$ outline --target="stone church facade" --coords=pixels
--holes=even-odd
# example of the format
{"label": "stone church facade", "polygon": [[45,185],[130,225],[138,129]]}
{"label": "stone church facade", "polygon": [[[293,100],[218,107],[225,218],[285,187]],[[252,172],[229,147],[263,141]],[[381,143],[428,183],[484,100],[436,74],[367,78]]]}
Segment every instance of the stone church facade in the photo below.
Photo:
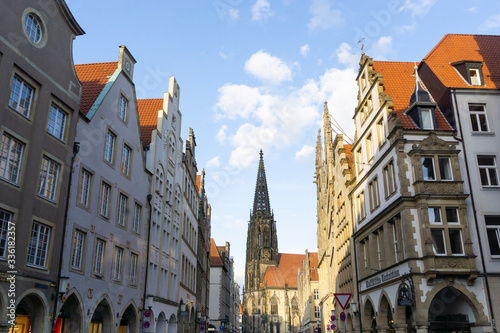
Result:
{"label": "stone church facade", "polygon": [[278,253],[276,222],[270,204],[262,152],[261,150],[253,208],[248,228],[245,274],[245,287],[243,293],[243,316],[242,331],[247,333],[256,332],[298,332],[300,327],[299,302],[297,279],[297,270],[302,267],[302,261],[306,259],[305,255]]}

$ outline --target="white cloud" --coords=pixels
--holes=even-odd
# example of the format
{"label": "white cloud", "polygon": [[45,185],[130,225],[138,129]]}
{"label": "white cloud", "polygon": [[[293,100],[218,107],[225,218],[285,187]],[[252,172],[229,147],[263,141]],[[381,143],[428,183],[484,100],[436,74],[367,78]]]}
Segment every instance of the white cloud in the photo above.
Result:
{"label": "white cloud", "polygon": [[340,10],[335,10],[331,8],[332,1],[328,0],[312,0],[310,11],[312,16],[308,24],[308,27],[311,31],[317,28],[326,29],[330,29],[341,23],[342,19]]}
{"label": "white cloud", "polygon": [[474,13],[478,10],[477,9],[476,7],[470,7],[472,8],[468,8],[467,11],[473,13]]}
{"label": "white cloud", "polygon": [[223,47],[222,46],[218,54],[221,58],[226,59],[224,60],[230,59],[234,56],[233,52],[227,53],[225,52]]}
{"label": "white cloud", "polygon": [[268,18],[269,17],[273,16],[273,13],[270,8],[270,4],[268,0],[257,0],[257,1],[252,7],[252,21],[260,21]]}
{"label": "white cloud", "polygon": [[414,21],[413,23],[409,25],[405,25],[399,28],[399,32],[402,33],[409,32],[413,32],[416,28],[416,24]]}
{"label": "white cloud", "polygon": [[245,71],[256,77],[258,80],[272,84],[278,84],[284,81],[292,81],[292,73],[290,68],[279,58],[273,56],[261,50],[259,50],[248,59],[245,64]]}
{"label": "white cloud", "polygon": [[309,52],[310,48],[309,44],[306,44],[300,47],[300,51],[301,55],[305,57]]}
{"label": "white cloud", "polygon": [[412,16],[419,16],[421,17],[426,15],[435,4],[436,4],[437,0],[406,0],[401,9],[410,11]]}
{"label": "white cloud", "polygon": [[[219,101],[215,106],[220,115],[233,119],[240,118],[247,120],[230,136],[230,141],[233,148],[229,163],[232,168],[247,168],[252,162],[258,159],[258,153],[260,149],[268,150],[273,147],[281,148],[295,144],[304,136],[307,131],[312,129],[316,131],[318,122],[321,118],[324,101],[328,101],[331,114],[341,125],[348,134],[353,132],[352,111],[355,107],[357,90],[355,79],[357,72],[352,68],[342,70],[333,68],[325,71],[323,75],[317,79],[309,79],[300,87],[286,87],[285,94],[276,92],[271,89],[266,90],[244,86],[226,85],[219,89]],[[254,94],[250,100],[246,93],[250,91]],[[239,110],[242,112],[234,112],[230,110]],[[230,105],[230,109],[224,109]]]}
{"label": "white cloud", "polygon": [[307,161],[311,159],[311,158],[314,153],[314,147],[308,145],[304,145],[301,150],[295,153],[295,159],[301,161]]}
{"label": "white cloud", "polygon": [[351,46],[348,44],[344,42],[339,47],[336,51],[336,54],[338,58],[339,62],[349,67],[357,68],[358,64],[360,57],[361,56],[355,53],[351,53]]}
{"label": "white cloud", "polygon": [[392,37],[388,36],[384,36],[380,38],[376,41],[376,42],[372,44],[368,53],[372,58],[380,60],[385,60],[387,55],[392,53]]}
{"label": "white cloud", "polygon": [[221,144],[225,144],[227,139],[226,132],[228,127],[226,125],[222,125],[218,132],[216,136],[217,141]]}
{"label": "white cloud", "polygon": [[206,167],[208,168],[217,167],[221,166],[220,165],[220,160],[219,156],[217,156],[207,161]]}
{"label": "white cloud", "polygon": [[237,21],[239,18],[239,10],[235,8],[231,8],[227,10],[227,15],[231,21]]}
{"label": "white cloud", "polygon": [[480,27],[481,30],[487,30],[491,29],[498,28],[500,27],[500,15],[492,15],[486,19]]}

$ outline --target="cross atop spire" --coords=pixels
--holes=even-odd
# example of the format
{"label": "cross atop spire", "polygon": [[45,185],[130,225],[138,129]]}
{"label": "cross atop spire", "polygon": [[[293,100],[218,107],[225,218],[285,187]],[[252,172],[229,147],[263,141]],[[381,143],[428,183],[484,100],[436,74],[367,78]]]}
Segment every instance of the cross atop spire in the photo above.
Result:
{"label": "cross atop spire", "polygon": [[253,209],[253,215],[258,215],[267,217],[271,217],[272,213],[270,208],[269,197],[263,159],[263,152],[264,151],[260,150],[260,159],[257,177]]}

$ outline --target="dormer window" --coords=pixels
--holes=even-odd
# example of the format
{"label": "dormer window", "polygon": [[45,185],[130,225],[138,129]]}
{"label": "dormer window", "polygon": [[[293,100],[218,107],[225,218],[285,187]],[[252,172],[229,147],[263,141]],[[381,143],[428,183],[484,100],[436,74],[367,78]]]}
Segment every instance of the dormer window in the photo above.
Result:
{"label": "dormer window", "polygon": [[470,68],[469,71],[470,83],[471,85],[480,86],[481,84],[481,80],[479,72],[479,69],[475,68]]}
{"label": "dormer window", "polygon": [[431,109],[421,109],[421,128],[423,129],[427,129],[431,130],[434,129],[433,121],[433,117]]}

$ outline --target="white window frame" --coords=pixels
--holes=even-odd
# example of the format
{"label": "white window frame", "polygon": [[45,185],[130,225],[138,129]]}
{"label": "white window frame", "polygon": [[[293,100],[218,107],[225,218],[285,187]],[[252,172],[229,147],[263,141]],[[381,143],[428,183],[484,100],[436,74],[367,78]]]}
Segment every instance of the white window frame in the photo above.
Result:
{"label": "white window frame", "polygon": [[[443,181],[454,181],[453,174],[451,165],[451,161],[450,157],[438,156],[438,163],[440,180]],[[448,173],[450,177],[444,178],[443,172],[444,170],[444,174]],[[440,163],[443,161],[447,161],[446,162],[445,164]],[[445,166],[446,170],[443,168]]]}
{"label": "white window frame", "polygon": [[122,193],[120,193],[119,197],[119,201],[117,217],[117,224],[123,227],[125,226],[127,205],[128,205],[128,197]]}
{"label": "white window frame", "polygon": [[122,121],[126,122],[128,113],[128,100],[122,95],[120,95],[120,97],[118,109],[118,116]]}
{"label": "white window frame", "polygon": [[48,133],[56,138],[61,141],[64,141],[66,125],[68,117],[68,114],[59,107],[52,103],[50,107],[48,120],[46,129]]}
{"label": "white window frame", "polygon": [[[484,215],[487,234],[489,251],[492,258],[500,258],[500,215]],[[496,247],[495,251],[498,251],[498,254],[493,254],[492,252],[493,250],[491,242],[496,240]],[[492,221],[487,221],[490,220]]]}
{"label": "white window frame", "polygon": [[[421,109],[421,125],[422,129],[427,130],[431,130],[435,129],[435,127],[432,110],[430,109]],[[424,114],[426,115],[424,121]]]}
{"label": "white window frame", "polygon": [[386,139],[384,119],[383,116],[377,123],[377,127],[378,141],[379,147],[380,147],[385,143]]}
{"label": "white window frame", "polygon": [[20,114],[27,118],[29,118],[31,110],[33,98],[35,91],[35,89],[22,78],[18,75],[14,75],[9,100],[9,106]]}
{"label": "white window frame", "polygon": [[1,260],[6,258],[7,250],[7,237],[9,230],[9,228],[12,223],[13,214],[4,210],[0,209],[0,256]]}
{"label": "white window frame", "polygon": [[122,152],[122,156],[121,169],[122,174],[127,175],[125,176],[130,176],[130,166],[132,154],[132,149],[128,145],[124,144]]}
{"label": "white window frame", "polygon": [[110,204],[109,206],[111,194],[111,185],[105,182],[101,182],[100,199],[100,207],[99,209],[100,215],[106,218],[109,218],[109,210]]}
{"label": "white window frame", "polygon": [[109,130],[108,129],[106,136],[105,145],[104,156],[104,160],[111,164],[113,164],[114,158],[114,153],[116,142],[117,137],[114,133]]}
{"label": "white window frame", "polygon": [[60,164],[46,156],[43,156],[42,161],[40,172],[39,183],[37,194],[42,197],[52,201],[56,201],[56,196],[58,184],[58,180],[59,172],[61,168]]}
{"label": "white window frame", "polygon": [[[500,185],[498,174],[498,170],[496,160],[496,155],[478,155],[477,158],[478,167],[479,171],[480,181],[482,187],[499,187]],[[492,164],[480,164],[481,157],[483,159],[487,158],[491,158],[493,162]],[[483,175],[486,176],[487,184],[483,184]],[[492,183],[492,177],[495,177],[496,185]]]}
{"label": "white window frame", "polygon": [[133,222],[132,231],[138,234],[140,233],[140,223],[142,211],[142,206],[137,203],[135,203],[134,207],[134,211]]}
{"label": "white window frame", "polygon": [[94,263],[93,272],[95,275],[102,276],[103,272],[104,262],[104,257],[106,245],[106,241],[102,240],[103,239],[96,238],[95,253],[95,258]]}
{"label": "white window frame", "polygon": [[[436,173],[434,165],[434,156],[422,156],[421,159],[422,171],[423,179],[426,181],[435,181],[437,180],[436,175]],[[432,167],[432,169],[433,177],[426,176],[426,174],[425,170],[428,169],[430,170],[431,168],[430,167]],[[424,160],[428,160],[427,159],[431,161],[432,163],[433,164],[429,167],[426,167],[424,165]]]}
{"label": "white window frame", "polygon": [[30,41],[34,43],[34,44],[38,44],[41,42],[43,35],[43,29],[42,24],[39,17],[33,13],[29,13],[25,16],[24,23],[24,29]]}
{"label": "white window frame", "polygon": [[382,169],[383,173],[384,186],[385,196],[387,198],[391,195],[397,190],[395,172],[394,164],[394,160],[390,160]]}
{"label": "white window frame", "polygon": [[73,241],[73,247],[71,263],[71,267],[74,269],[81,270],[82,268],[83,259],[83,255],[85,240],[85,233],[79,230],[75,230]]}
{"label": "white window frame", "polygon": [[[481,86],[481,81],[480,72],[478,68],[469,68],[469,70],[470,84],[473,86]],[[472,74],[474,73],[475,75]]]}
{"label": "white window frame", "polygon": [[129,274],[129,284],[134,285],[137,283],[136,276],[137,278],[137,269],[138,255],[134,253],[131,253],[130,257]]}
{"label": "white window frame", "polygon": [[[486,133],[490,131],[489,126],[488,119],[486,111],[486,104],[478,103],[469,103],[468,106],[471,124],[471,131],[474,133]],[[482,106],[482,110],[471,110],[471,108],[477,108]],[[484,119],[485,128],[481,125],[483,122]]]}
{"label": "white window frame", "polygon": [[116,281],[120,281],[121,280],[122,266],[123,255],[124,249],[116,246],[115,249],[113,264],[112,278]]}
{"label": "white window frame", "polygon": [[80,196],[79,203],[83,206],[88,207],[89,205],[90,199],[90,195],[92,180],[92,173],[85,169],[82,169],[81,181]]}
{"label": "white window frame", "polygon": [[27,266],[39,268],[45,268],[47,264],[47,256],[49,248],[50,242],[51,227],[41,223],[33,222],[30,237],[30,241],[28,247],[27,261]]}
{"label": "white window frame", "polygon": [[25,144],[7,133],[3,132],[2,136],[2,140],[0,144],[0,178],[11,183],[15,184],[19,184],[19,177],[21,172],[22,162]]}

